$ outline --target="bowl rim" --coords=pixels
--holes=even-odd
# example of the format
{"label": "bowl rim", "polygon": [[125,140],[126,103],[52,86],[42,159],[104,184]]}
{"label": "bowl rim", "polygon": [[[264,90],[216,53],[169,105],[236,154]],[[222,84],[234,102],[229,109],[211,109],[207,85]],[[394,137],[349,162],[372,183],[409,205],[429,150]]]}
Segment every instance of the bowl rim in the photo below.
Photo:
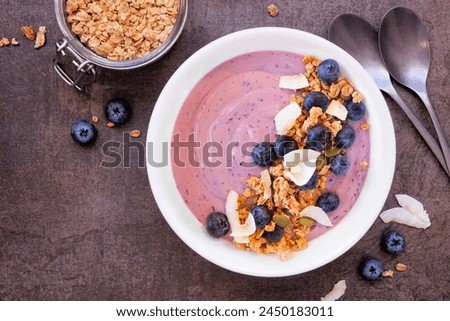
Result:
{"label": "bowl rim", "polygon": [[65,11],[65,4],[66,0],[54,0],[55,11],[58,25],[64,37],[76,53],[86,60],[100,67],[115,70],[128,70],[138,68],[152,63],[158,60],[166,54],[175,44],[183,31],[187,19],[188,9],[188,0],[179,0],[179,13],[172,31],[164,42],[157,48],[151,51],[147,54],[141,57],[133,59],[120,61],[114,61],[99,55],[81,42],[76,35],[73,34],[67,20],[67,15]]}
{"label": "bowl rim", "polygon": [[[153,195],[161,212],[171,228],[191,249],[209,261],[228,270],[245,275],[264,277],[282,277],[300,274],[320,267],[339,257],[360,240],[373,224],[378,216],[388,196],[394,175],[396,152],[394,128],[388,107],[379,89],[366,71],[352,56],[336,45],[321,37],[301,30],[281,27],[257,27],[234,32],[217,39],[204,46],[187,59],[175,72],[164,87],[155,105],[148,127],[146,143],[146,164],[148,177]],[[330,54],[339,62],[342,73],[353,82],[364,95],[370,127],[371,153],[367,176],[360,195],[349,213],[332,229],[310,242],[307,249],[297,252],[289,260],[281,261],[277,255],[268,255],[239,250],[230,242],[208,236],[201,224],[190,211],[178,192],[172,172],[171,159],[169,151],[173,128],[179,109],[192,88],[206,73],[219,64],[243,53],[262,50],[281,50],[312,55],[321,59],[330,58]],[[168,162],[168,166],[160,166],[164,159]],[[357,215],[362,212],[366,214]]]}

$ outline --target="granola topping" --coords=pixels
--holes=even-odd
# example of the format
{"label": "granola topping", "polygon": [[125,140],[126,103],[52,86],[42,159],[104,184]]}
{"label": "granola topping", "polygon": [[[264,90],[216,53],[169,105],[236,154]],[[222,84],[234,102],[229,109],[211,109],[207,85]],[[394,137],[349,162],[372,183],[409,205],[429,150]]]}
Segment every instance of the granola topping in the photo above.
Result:
{"label": "granola topping", "polygon": [[81,42],[85,44],[96,53],[114,61],[128,60],[144,56],[158,47],[167,39],[173,28],[178,15],[179,5],[179,0],[67,0],[66,6],[67,20],[70,24],[73,32],[79,37]]}

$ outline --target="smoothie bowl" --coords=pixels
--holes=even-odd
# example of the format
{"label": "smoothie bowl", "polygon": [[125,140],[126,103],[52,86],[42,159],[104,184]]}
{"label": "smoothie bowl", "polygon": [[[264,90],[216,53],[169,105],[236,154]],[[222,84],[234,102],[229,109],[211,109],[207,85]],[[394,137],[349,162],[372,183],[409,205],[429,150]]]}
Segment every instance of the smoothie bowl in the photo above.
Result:
{"label": "smoothie bowl", "polygon": [[185,243],[204,258],[224,268],[243,274],[272,277],[298,274],[320,267],[341,255],[356,243],[368,230],[380,212],[389,191],[395,164],[395,141],[392,123],[385,101],[368,74],[352,57],[335,45],[317,36],[296,30],[270,27],[250,29],[228,35],[209,44],[190,57],[173,75],[160,95],[150,121],[147,139],[147,169],[152,190],[159,207],[170,226]]}

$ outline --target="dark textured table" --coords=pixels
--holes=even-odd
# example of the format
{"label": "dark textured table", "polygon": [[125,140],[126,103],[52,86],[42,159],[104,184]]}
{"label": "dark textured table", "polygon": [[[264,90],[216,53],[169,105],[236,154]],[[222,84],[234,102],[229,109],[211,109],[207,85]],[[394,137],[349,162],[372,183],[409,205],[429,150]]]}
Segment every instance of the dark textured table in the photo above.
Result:
{"label": "dark textured table", "polygon": [[[265,8],[273,1],[219,0],[190,1],[188,21],[180,40],[165,57],[155,64],[131,71],[112,71],[98,68],[99,77],[87,96],[67,86],[56,74],[52,66],[56,42],[62,35],[56,21],[52,0],[22,1],[4,0],[0,14],[0,37],[17,37],[21,45],[0,48],[0,171],[0,300],[316,300],[328,292],[339,279],[346,279],[348,288],[343,300],[450,300],[450,247],[449,236],[450,197],[449,179],[401,110],[390,98],[386,98],[395,125],[397,148],[397,164],[392,188],[384,208],[396,207],[395,193],[407,193],[422,201],[431,217],[430,229],[420,230],[397,224],[391,224],[407,237],[407,250],[396,259],[382,252],[376,242],[386,226],[379,218],[361,241],[335,261],[316,270],[298,276],[265,279],[240,275],[213,265],[188,248],[168,226],[156,204],[150,189],[142,149],[131,148],[129,154],[122,152],[123,167],[106,168],[99,166],[105,158],[101,146],[108,141],[124,142],[123,134],[138,128],[143,134],[136,140],[144,144],[149,120],[157,97],[173,72],[194,52],[214,39],[234,31],[260,26],[279,26],[295,28],[326,37],[328,27],[334,16],[344,13],[360,14],[377,28],[385,12],[394,5],[410,7],[422,17],[428,30],[431,43],[432,57],[428,91],[449,139],[450,137],[449,89],[450,65],[448,17],[450,13],[450,4],[447,0],[424,1],[356,1],[274,1],[281,11],[277,17],[270,17]],[[392,269],[397,262],[407,264],[408,270],[372,284],[362,280],[355,270],[361,256],[368,253],[378,256]],[[130,122],[119,128],[107,128],[102,108],[109,99],[121,95],[133,104],[134,114]],[[99,138],[92,148],[83,148],[75,144],[70,137],[70,126],[76,119],[99,115]],[[22,25],[47,26],[47,44],[38,51],[20,35]],[[431,131],[433,127],[424,107],[415,95],[401,87],[396,86],[407,103]]]}

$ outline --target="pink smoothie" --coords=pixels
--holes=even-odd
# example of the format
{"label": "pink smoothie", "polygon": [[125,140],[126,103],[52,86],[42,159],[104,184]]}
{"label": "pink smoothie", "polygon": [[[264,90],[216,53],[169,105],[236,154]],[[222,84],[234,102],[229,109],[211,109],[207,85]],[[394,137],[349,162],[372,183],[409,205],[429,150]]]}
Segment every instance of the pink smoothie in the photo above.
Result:
{"label": "pink smoothie", "polygon": [[[275,133],[274,118],[278,111],[287,105],[293,91],[278,88],[279,77],[304,72],[304,67],[302,61],[303,57],[295,53],[276,51],[261,51],[236,57],[221,64],[206,75],[193,89],[183,104],[174,127],[172,144],[173,172],[178,189],[186,204],[202,223],[211,211],[225,211],[225,202],[228,192],[232,189],[240,193],[244,191],[246,179],[251,176],[258,176],[263,168],[253,164],[250,154],[253,146],[262,141],[274,141],[276,137]],[[367,131],[360,131],[358,123],[351,123],[357,132],[356,143],[346,152],[352,163],[349,172],[343,176],[330,176],[326,189],[337,192],[342,202],[338,209],[330,214],[334,225],[338,223],[352,207],[361,190],[365,177],[366,170],[362,169],[359,163],[363,160],[369,161],[369,136]],[[310,234],[309,239],[316,237],[325,231],[325,227],[316,225]]]}

